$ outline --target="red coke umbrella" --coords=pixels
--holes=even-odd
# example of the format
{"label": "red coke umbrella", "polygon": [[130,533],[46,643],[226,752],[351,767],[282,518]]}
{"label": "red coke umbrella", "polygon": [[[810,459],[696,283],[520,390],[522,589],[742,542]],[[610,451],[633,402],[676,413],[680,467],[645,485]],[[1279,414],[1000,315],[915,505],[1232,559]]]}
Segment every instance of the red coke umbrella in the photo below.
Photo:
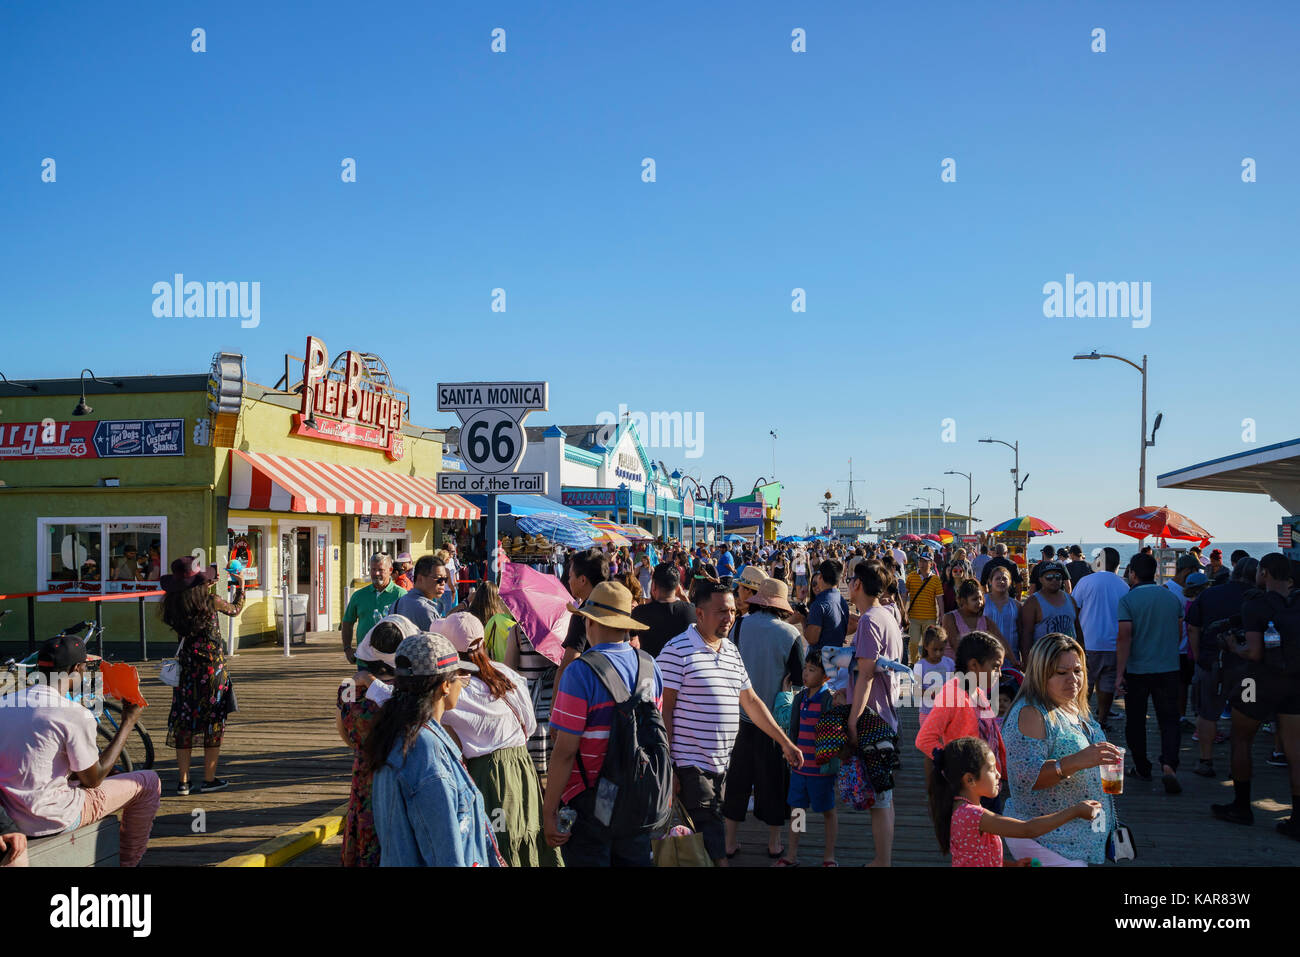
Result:
{"label": "red coke umbrella", "polygon": [[1120,514],[1107,521],[1105,526],[1135,538],[1152,537],[1196,541],[1203,547],[1208,545],[1212,536],[1208,531],[1184,515],[1163,506],[1158,508],[1139,507]]}

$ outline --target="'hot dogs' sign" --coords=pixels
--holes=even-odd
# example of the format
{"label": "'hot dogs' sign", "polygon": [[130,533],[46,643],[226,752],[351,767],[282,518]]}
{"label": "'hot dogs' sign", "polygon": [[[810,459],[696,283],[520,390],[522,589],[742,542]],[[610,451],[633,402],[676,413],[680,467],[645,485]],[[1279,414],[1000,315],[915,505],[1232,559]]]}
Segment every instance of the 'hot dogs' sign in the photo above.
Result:
{"label": "'hot dogs' sign", "polygon": [[[331,367],[328,352],[320,339],[308,336],[304,366],[301,413],[294,417],[294,434],[384,450],[390,460],[400,460],[405,453],[400,427],[407,418],[408,404],[403,398],[406,394],[392,388],[391,384],[375,377],[363,354],[348,350]],[[315,415],[315,427],[307,426],[306,419],[309,411]]]}

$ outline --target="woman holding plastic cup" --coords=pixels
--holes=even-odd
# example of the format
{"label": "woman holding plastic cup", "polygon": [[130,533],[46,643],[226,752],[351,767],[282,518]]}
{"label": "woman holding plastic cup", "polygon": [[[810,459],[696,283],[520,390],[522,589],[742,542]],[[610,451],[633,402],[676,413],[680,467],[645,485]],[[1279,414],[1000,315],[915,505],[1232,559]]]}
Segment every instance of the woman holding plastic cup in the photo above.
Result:
{"label": "woman holding plastic cup", "polygon": [[1008,838],[1005,843],[1015,858],[1038,858],[1044,866],[1081,866],[1104,863],[1107,837],[1117,824],[1113,798],[1104,790],[1100,768],[1104,765],[1122,774],[1122,750],[1106,740],[1103,730],[1089,712],[1085,651],[1075,638],[1055,632],[1041,637],[1026,658],[1023,685],[1001,728],[1007,754],[1010,794],[1004,814],[1025,820],[1058,811],[1088,799],[1102,803],[1102,814],[1092,821],[1078,819],[1036,840]]}

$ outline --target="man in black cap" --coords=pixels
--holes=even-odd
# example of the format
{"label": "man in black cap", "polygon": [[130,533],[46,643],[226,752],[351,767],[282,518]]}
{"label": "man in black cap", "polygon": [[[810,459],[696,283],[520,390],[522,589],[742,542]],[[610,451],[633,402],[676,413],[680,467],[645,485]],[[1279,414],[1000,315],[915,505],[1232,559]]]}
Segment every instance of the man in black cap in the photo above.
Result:
{"label": "man in black cap", "polygon": [[[80,689],[86,677],[86,649],[80,637],[63,634],[45,641],[38,654],[36,679],[29,687],[0,697],[0,792],[18,829],[27,836],[38,837],[76,830],[122,809],[120,855],[122,866],[136,866],[144,853],[160,801],[161,782],[153,770],[110,775],[137,720],[141,706],[122,701],[122,722],[107,749],[101,753],[97,745],[97,722],[90,710],[67,699],[68,692]],[[70,787],[69,776],[77,778],[81,787]]]}

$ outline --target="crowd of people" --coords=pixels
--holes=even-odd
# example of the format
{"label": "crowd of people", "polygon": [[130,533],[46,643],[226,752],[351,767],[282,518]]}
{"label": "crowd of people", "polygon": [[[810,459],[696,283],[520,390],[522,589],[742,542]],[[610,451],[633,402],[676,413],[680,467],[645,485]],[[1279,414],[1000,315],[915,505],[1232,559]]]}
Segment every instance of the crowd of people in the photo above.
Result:
{"label": "crowd of people", "polygon": [[[1086,866],[1121,855],[1130,842],[1102,777],[1119,769],[1178,795],[1180,738],[1192,707],[1200,776],[1217,777],[1212,750],[1228,720],[1233,800],[1210,809],[1220,820],[1251,824],[1251,744],[1266,723],[1276,740],[1269,762],[1289,767],[1293,794],[1300,795],[1300,612],[1288,558],[1191,550],[1178,560],[1176,574],[1158,585],[1156,558],[1144,548],[1119,572],[1120,553],[1107,547],[1089,563],[1078,549],[1044,549],[1032,568],[1016,562],[1001,542],[968,548],[834,542],[808,543],[567,550],[557,567],[573,603],[564,636],[527,633],[489,579],[458,595],[453,554],[372,556],[370,585],[353,593],[343,618],[342,651],[356,671],[338,687],[336,730],[354,756],[341,859],[346,866],[651,866],[660,839],[692,837],[712,864],[725,867],[741,851],[739,827],[750,813],[767,828],[765,852],[775,867],[796,867],[810,814],[821,817],[823,866],[836,867],[837,809],[869,810],[874,867],[893,864],[895,773],[907,757],[898,734],[901,708],[920,707],[917,737],[937,842],[955,866]],[[83,709],[54,709],[63,676],[85,669],[85,649],[62,635],[43,646],[38,667],[49,679],[25,708],[0,706],[1,854],[20,864],[25,838],[59,833],[123,807],[122,863],[139,863],[162,790],[156,773],[108,776],[135,713],[102,753]],[[224,787],[216,772],[222,733],[233,703],[216,617],[239,613],[240,591],[228,603],[211,593],[212,573],[183,558],[164,579],[164,618],[182,640],[167,742],[177,749],[180,794]],[[190,785],[190,753],[197,740],[205,750],[203,780]],[[1159,735],[1154,756],[1147,742],[1147,708],[1154,709]],[[1277,825],[1285,836],[1300,839],[1295,817]],[[1107,739],[1123,716],[1123,749]]]}

